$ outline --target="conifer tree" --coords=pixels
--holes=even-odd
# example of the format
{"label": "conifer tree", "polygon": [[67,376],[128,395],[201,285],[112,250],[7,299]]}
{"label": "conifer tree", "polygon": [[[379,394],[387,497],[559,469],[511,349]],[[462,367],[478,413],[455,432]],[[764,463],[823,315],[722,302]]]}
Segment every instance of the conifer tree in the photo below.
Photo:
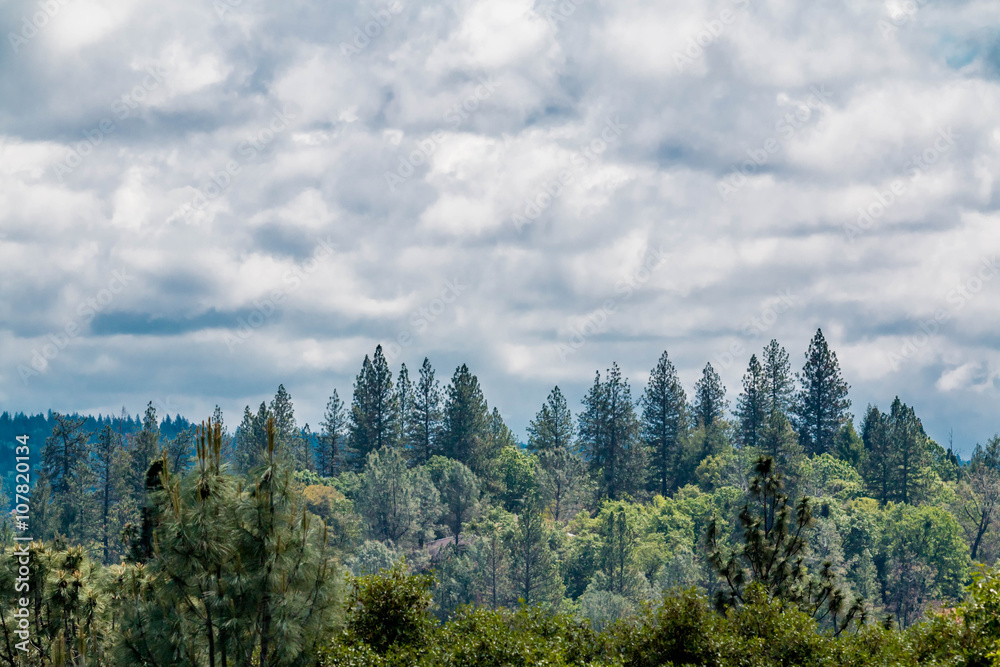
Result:
{"label": "conifer tree", "polygon": [[543,518],[541,500],[536,496],[527,500],[524,507],[518,516],[516,525],[506,533],[507,548],[511,555],[510,579],[513,589],[513,597],[527,605],[537,605],[541,604],[554,605],[562,598],[563,586],[559,576],[556,558],[550,546],[550,530]]}
{"label": "conifer tree", "polygon": [[763,352],[763,373],[767,396],[766,403],[769,412],[780,412],[787,416],[790,412],[794,402],[794,379],[791,372],[789,356],[785,349],[779,345],[778,341],[772,339]]}
{"label": "conifer tree", "polygon": [[457,368],[447,389],[447,400],[444,411],[444,420],[442,436],[442,453],[446,456],[463,462],[478,474],[482,475],[488,462],[484,452],[490,432],[490,417],[485,399],[477,378],[470,371],[466,364]]}
{"label": "conifer tree", "polygon": [[425,463],[439,451],[442,426],[442,396],[439,382],[435,378],[435,372],[426,356],[419,371],[419,379],[415,387],[413,398],[413,406],[408,423],[407,440],[410,447],[410,458],[418,463]]}
{"label": "conifer tree", "polygon": [[866,484],[870,492],[883,504],[887,503],[890,499],[894,464],[889,436],[886,416],[881,412],[877,406],[869,404],[861,426],[861,435],[865,450],[865,465],[862,471]]}
{"label": "conifer tree", "polygon": [[350,439],[352,454],[352,468],[357,470],[363,466],[369,453],[394,444],[394,419],[396,415],[395,400],[391,375],[380,344],[372,359],[365,357],[361,371],[356,379],[350,418]]}
{"label": "conifer tree", "polygon": [[570,448],[573,437],[574,428],[572,416],[566,400],[558,386],[555,386],[551,391],[545,403],[530,423],[528,429],[528,450],[535,454],[542,455],[546,453]]}
{"label": "conifer tree", "polygon": [[537,455],[542,474],[541,486],[554,520],[558,522],[571,515],[570,511],[578,499],[584,470],[583,464],[573,446],[574,426],[571,412],[561,391],[557,385],[550,393],[547,400],[528,427],[528,450]]}
{"label": "conifer tree", "polygon": [[413,472],[407,467],[405,459],[397,448],[386,447],[369,453],[357,494],[357,507],[366,520],[373,536],[377,539],[399,544],[415,536],[420,519],[418,498],[413,483]]}
{"label": "conifer tree", "polygon": [[142,427],[138,434],[132,439],[130,451],[131,462],[130,469],[130,478],[133,492],[137,498],[144,498],[146,486],[146,474],[150,466],[160,455],[160,437],[159,422],[155,408],[150,401],[142,418]]}
{"label": "conifer tree", "polygon": [[634,495],[643,488],[645,479],[646,451],[639,437],[639,424],[635,413],[628,381],[622,377],[619,367],[614,363],[608,373],[607,380],[602,383],[598,372],[593,386],[583,400],[584,409],[579,418],[579,438],[592,472],[598,477],[599,493],[612,499],[620,499],[624,494]]}
{"label": "conifer tree", "polygon": [[708,430],[724,419],[725,412],[729,405],[725,397],[726,391],[719,376],[710,363],[706,363],[702,377],[695,385],[695,390],[693,411],[697,424]]}
{"label": "conifer tree", "polygon": [[82,429],[86,419],[68,417],[55,413],[52,434],[46,439],[42,457],[42,470],[50,486],[52,503],[55,513],[53,528],[62,535],[82,538],[89,507],[86,496],[87,488],[91,479],[91,472],[88,466],[89,450],[88,438]]}
{"label": "conifer tree", "polygon": [[652,455],[654,465],[651,486],[664,497],[675,488],[681,455],[681,440],[686,429],[687,412],[686,408],[687,398],[674,366],[665,350],[650,375],[650,379],[642,399],[643,412],[642,425],[643,438]]}
{"label": "conifer tree", "polygon": [[93,473],[95,480],[95,495],[99,509],[101,526],[99,538],[101,542],[104,563],[110,563],[113,543],[118,533],[113,524],[114,506],[121,500],[125,490],[122,483],[128,466],[120,437],[109,425],[105,425],[98,434],[96,442],[91,453]]}
{"label": "conifer tree", "polygon": [[793,422],[804,450],[809,454],[821,454],[833,450],[835,438],[841,427],[850,418],[847,411],[852,403],[847,399],[849,386],[843,379],[836,353],[830,350],[821,330],[817,330],[806,354],[806,364],[798,377],[800,388],[793,410],[795,418]]}
{"label": "conifer tree", "polygon": [[752,355],[746,372],[743,378],[743,391],[738,398],[736,412],[738,420],[738,440],[743,446],[758,447],[763,441],[767,418],[770,411],[768,403],[769,396],[767,384],[763,369],[756,356]]}
{"label": "conifer tree", "polygon": [[344,404],[335,388],[327,404],[323,420],[320,425],[322,429],[318,439],[316,455],[316,465],[318,473],[325,477],[333,477],[340,473],[342,469],[348,427]]}
{"label": "conifer tree", "polygon": [[912,407],[903,404],[897,395],[891,406],[887,424],[891,450],[891,458],[895,465],[896,473],[893,486],[893,494],[898,501],[904,503],[914,503],[914,493],[918,480],[918,472],[930,462],[927,439],[922,426]]}
{"label": "conifer tree", "polygon": [[280,384],[275,395],[270,404],[268,414],[274,419],[278,450],[280,454],[288,454],[287,450],[290,448],[297,429],[292,400],[289,394],[282,384]]}
{"label": "conifer tree", "polygon": [[408,438],[409,434],[408,427],[413,409],[414,395],[414,388],[409,376],[407,367],[404,362],[400,368],[395,387],[394,401],[396,412],[393,419],[394,433],[394,444],[409,452],[412,448]]}

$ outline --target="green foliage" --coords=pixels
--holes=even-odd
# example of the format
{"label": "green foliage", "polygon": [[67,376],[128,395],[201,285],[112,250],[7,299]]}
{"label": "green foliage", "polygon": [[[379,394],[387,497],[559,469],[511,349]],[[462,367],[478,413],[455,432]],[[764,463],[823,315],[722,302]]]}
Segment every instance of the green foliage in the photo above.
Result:
{"label": "green foliage", "polygon": [[432,575],[419,575],[407,573],[405,563],[399,563],[389,570],[365,576],[349,578],[351,588],[347,600],[348,615],[346,625],[347,641],[365,644],[382,655],[395,646],[420,648],[426,643],[432,633],[434,620],[430,612],[432,603],[431,590],[434,581]]}
{"label": "green foliage", "polygon": [[795,418],[794,423],[804,450],[809,454],[819,454],[833,450],[835,438],[842,426],[848,419],[847,411],[851,404],[848,395],[849,385],[843,380],[837,356],[829,347],[821,330],[817,330],[806,353],[806,363],[798,377],[801,387],[793,408]]}

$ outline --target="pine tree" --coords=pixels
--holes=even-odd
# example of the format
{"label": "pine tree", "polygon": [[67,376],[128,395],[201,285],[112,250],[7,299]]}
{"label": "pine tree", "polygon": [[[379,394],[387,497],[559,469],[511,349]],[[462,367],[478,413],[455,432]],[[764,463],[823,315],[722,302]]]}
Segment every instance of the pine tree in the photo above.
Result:
{"label": "pine tree", "polygon": [[707,430],[712,428],[718,422],[724,419],[725,412],[729,405],[725,397],[726,391],[719,376],[710,363],[706,363],[702,377],[696,384],[693,411],[698,424]]}
{"label": "pine tree", "polygon": [[801,388],[793,410],[795,417],[793,424],[798,432],[802,446],[808,454],[821,454],[832,450],[837,433],[849,417],[847,411],[851,404],[848,395],[849,385],[843,380],[836,353],[830,350],[821,330],[817,330],[806,354],[806,362],[802,372],[798,377]]}
{"label": "pine tree", "polygon": [[528,427],[528,450],[537,455],[542,474],[541,486],[554,520],[558,523],[570,515],[570,510],[577,501],[584,470],[583,464],[573,447],[574,425],[571,411],[560,389],[557,385],[550,393],[547,400]]}
{"label": "pine tree", "polygon": [[85,419],[75,419],[55,413],[52,433],[46,440],[42,456],[42,470],[50,486],[55,515],[54,527],[61,535],[81,538],[89,508],[85,495],[91,476],[88,466],[89,448],[87,435],[82,431]]}
{"label": "pine tree", "polygon": [[930,462],[926,435],[920,422],[912,408],[902,403],[897,395],[891,406],[887,423],[892,459],[895,464],[896,473],[893,488],[895,498],[902,503],[912,503],[914,499],[914,491],[917,485],[918,477],[917,473]]}
{"label": "pine tree", "polygon": [[149,468],[160,455],[160,437],[159,422],[155,408],[150,401],[142,418],[142,428],[132,440],[129,453],[131,458],[130,471],[130,479],[133,492],[137,498],[143,498],[146,490],[146,475]]}
{"label": "pine tree", "polygon": [[579,417],[579,437],[592,471],[599,477],[599,493],[613,499],[638,493],[644,486],[646,456],[645,448],[639,437],[639,423],[635,414],[628,381],[622,378],[620,369],[615,362],[608,372],[608,379],[602,383],[597,372],[594,385],[583,400],[584,410]]}
{"label": "pine tree", "polygon": [[193,427],[182,431],[173,438],[167,439],[164,449],[171,471],[178,473],[182,473],[186,471],[191,462],[194,452],[194,441],[195,435]]}
{"label": "pine tree", "polygon": [[765,375],[756,355],[752,355],[746,372],[743,378],[743,391],[738,398],[736,412],[738,420],[738,440],[744,446],[759,447],[763,439],[768,415],[770,411],[768,388]]}
{"label": "pine tree", "polygon": [[546,402],[528,426],[528,451],[540,455],[550,452],[571,448],[574,428],[572,414],[558,385],[551,390]]}
{"label": "pine tree", "polygon": [[674,366],[665,350],[650,375],[650,379],[642,399],[643,410],[642,427],[643,438],[652,455],[654,463],[654,473],[651,477],[652,486],[661,495],[665,496],[676,487],[678,469],[681,456],[681,440],[686,429],[687,410],[687,398]]}
{"label": "pine tree", "polygon": [[323,420],[320,425],[322,430],[319,436],[316,454],[316,464],[317,470],[321,476],[330,477],[338,475],[342,468],[347,430],[348,426],[343,402],[335,389],[327,404]]}
{"label": "pine tree", "polygon": [[105,425],[99,433],[91,454],[93,476],[96,482],[95,495],[100,514],[101,529],[99,537],[102,545],[103,563],[111,563],[112,543],[118,532],[112,522],[114,505],[120,501],[125,490],[122,484],[128,463],[122,445],[121,437],[113,431],[110,425]]}
{"label": "pine tree", "polygon": [[482,476],[488,461],[483,451],[489,434],[490,421],[487,404],[477,378],[469,370],[466,364],[457,368],[447,389],[447,400],[444,411],[444,422],[442,436],[442,453],[446,456],[463,462],[475,472]]}
{"label": "pine tree", "polygon": [[291,397],[281,383],[269,407],[269,413],[275,424],[276,438],[279,455],[295,457],[289,450],[297,430],[296,420],[294,414],[294,409]]}
{"label": "pine tree", "polygon": [[889,436],[889,431],[886,417],[877,406],[869,405],[862,423],[862,431],[861,435],[865,450],[865,465],[863,471],[865,480],[869,489],[883,505],[890,500],[895,463]]}
{"label": "pine tree", "polygon": [[367,522],[373,536],[380,540],[400,544],[414,537],[419,523],[419,511],[418,500],[413,481],[413,472],[407,467],[406,462],[397,448],[386,447],[369,453],[357,494],[357,507]]}
{"label": "pine tree", "polygon": [[362,467],[369,453],[394,444],[394,427],[393,423],[396,412],[392,378],[380,344],[372,359],[365,357],[361,371],[356,379],[351,412],[350,441],[352,453],[351,467],[356,470]]}
{"label": "pine tree", "polygon": [[766,404],[769,411],[782,413],[787,416],[790,412],[794,402],[794,380],[791,373],[789,355],[773,338],[763,351],[763,372],[767,395]]}
{"label": "pine tree", "polygon": [[409,376],[407,365],[403,363],[398,374],[395,389],[394,400],[396,413],[393,418],[395,444],[408,452],[412,449],[409,440],[408,426],[414,406],[414,388]]}
{"label": "pine tree", "polygon": [[407,441],[409,445],[411,459],[417,463],[425,463],[438,452],[442,428],[442,396],[439,383],[435,378],[435,372],[426,356],[419,371],[419,379],[414,391],[413,400],[413,408],[410,413],[407,430]]}
{"label": "pine tree", "polygon": [[550,545],[550,530],[544,520],[540,499],[535,497],[528,500],[518,517],[516,526],[507,532],[506,539],[507,547],[511,555],[510,579],[513,587],[513,597],[527,605],[537,605],[541,604],[556,605],[562,597],[563,589],[562,583],[558,575],[557,561]]}

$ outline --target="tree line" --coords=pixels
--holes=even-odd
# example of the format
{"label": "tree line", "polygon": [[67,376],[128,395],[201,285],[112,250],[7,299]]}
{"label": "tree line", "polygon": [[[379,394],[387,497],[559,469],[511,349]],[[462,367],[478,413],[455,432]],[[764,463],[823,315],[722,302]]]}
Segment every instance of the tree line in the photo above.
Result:
{"label": "tree line", "polygon": [[[895,397],[885,412],[868,405],[856,429],[838,358],[818,330],[797,373],[777,340],[751,357],[732,411],[719,375],[709,363],[688,395],[667,352],[661,354],[637,398],[616,363],[596,376],[575,414],[558,386],[553,387],[528,426],[523,444],[486,399],[477,377],[463,363],[443,388],[427,358],[412,381],[405,364],[393,375],[380,347],[363,360],[348,406],[333,390],[317,432],[296,423],[292,399],[283,386],[229,432],[220,409],[202,427],[165,436],[152,403],[132,433],[110,421],[89,432],[82,418],[53,414],[33,493],[33,532],[48,542],[39,553],[41,590],[48,590],[69,566],[115,630],[83,652],[131,664],[311,664],[355,613],[348,592],[392,571],[421,577],[433,602],[425,609],[442,624],[461,617],[466,605],[495,611],[524,605],[589,624],[595,631],[618,626],[677,588],[693,588],[725,613],[755,604],[778,604],[808,616],[820,631],[838,635],[877,623],[909,628],[932,609],[960,604],[976,563],[996,564],[1000,551],[996,517],[1000,491],[1000,437],[976,448],[967,463],[928,437],[914,409]],[[39,650],[84,655],[72,642],[90,641],[99,619],[78,623],[86,596],[76,595],[73,609],[52,615],[52,600],[40,598],[39,634],[50,638]],[[317,612],[306,619],[278,599],[309,600]],[[10,547],[11,526],[4,520],[0,542]]]}

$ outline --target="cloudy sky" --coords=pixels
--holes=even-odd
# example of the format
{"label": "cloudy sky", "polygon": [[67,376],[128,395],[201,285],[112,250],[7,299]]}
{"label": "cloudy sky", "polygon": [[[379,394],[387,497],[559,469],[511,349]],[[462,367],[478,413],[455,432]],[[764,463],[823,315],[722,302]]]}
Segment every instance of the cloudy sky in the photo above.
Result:
{"label": "cloudy sky", "polygon": [[561,385],[575,407],[598,370],[618,361],[638,394],[661,351],[668,350],[689,389],[708,360],[721,372],[733,402],[749,356],[773,337],[786,345],[798,369],[811,335],[821,326],[840,358],[858,416],[870,401],[886,407],[896,394],[916,408],[932,437],[966,452],[1000,428],[1000,226],[997,172],[1000,165],[1000,22],[994,2],[725,0],[378,0],[332,3],[247,0],[12,0],[0,14],[0,409],[140,412],[147,401],[195,420],[220,403],[230,423],[285,383],[301,421],[315,425],[333,388],[347,397],[363,357],[380,343],[413,370],[428,355],[443,380],[466,361],[519,436],[553,384]]}

